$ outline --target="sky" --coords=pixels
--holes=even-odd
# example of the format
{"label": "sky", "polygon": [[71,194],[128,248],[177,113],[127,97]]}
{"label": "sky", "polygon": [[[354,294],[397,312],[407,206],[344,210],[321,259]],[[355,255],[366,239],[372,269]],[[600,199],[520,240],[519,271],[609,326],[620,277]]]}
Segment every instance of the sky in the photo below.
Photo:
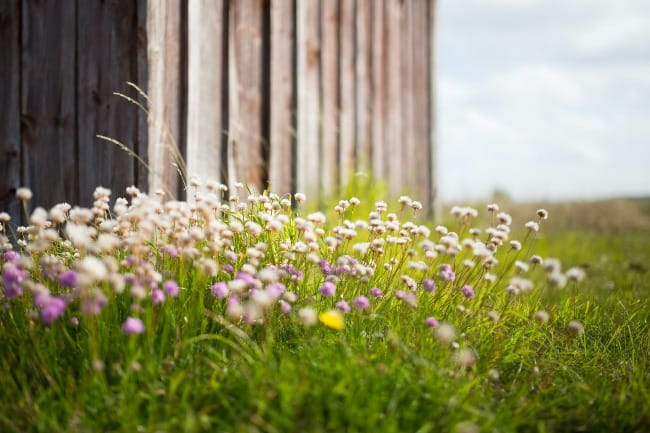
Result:
{"label": "sky", "polygon": [[437,98],[438,182],[443,201],[488,199],[496,189],[518,200],[596,199],[623,196],[650,196],[650,0],[439,0],[437,22]]}

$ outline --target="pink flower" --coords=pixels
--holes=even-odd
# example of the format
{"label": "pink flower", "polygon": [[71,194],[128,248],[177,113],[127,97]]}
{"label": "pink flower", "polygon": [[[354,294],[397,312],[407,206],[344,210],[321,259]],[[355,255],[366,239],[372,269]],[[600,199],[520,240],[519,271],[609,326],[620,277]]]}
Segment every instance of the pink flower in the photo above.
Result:
{"label": "pink flower", "polygon": [[140,334],[144,332],[144,323],[138,318],[129,317],[126,320],[122,328],[124,333],[128,335]]}
{"label": "pink flower", "polygon": [[340,301],[336,303],[336,306],[337,308],[345,313],[348,313],[351,309],[349,305],[346,301]]}
{"label": "pink flower", "polygon": [[460,289],[463,294],[466,298],[471,299],[475,297],[475,295],[474,291],[472,287],[468,285],[465,285]]}
{"label": "pink flower", "polygon": [[165,293],[161,290],[156,288],[152,290],[151,295],[152,303],[155,304],[159,304],[164,302],[165,298]]}
{"label": "pink flower", "polygon": [[325,282],[324,282],[320,288],[320,291],[322,295],[326,297],[330,297],[334,295],[336,288],[336,287],[333,282],[327,281]]}
{"label": "pink flower", "polygon": [[219,299],[221,299],[225,298],[228,294],[229,290],[227,284],[224,282],[216,282],[210,289],[212,294]]}
{"label": "pink flower", "polygon": [[439,325],[439,324],[438,320],[433,317],[427,317],[425,321],[425,322],[428,327],[435,327]]}
{"label": "pink flower", "polygon": [[163,283],[163,287],[165,291],[169,296],[173,297],[177,297],[179,294],[179,288],[178,284],[174,281],[172,280],[168,280]]}
{"label": "pink flower", "polygon": [[369,307],[369,302],[368,298],[362,295],[363,296],[358,296],[353,302],[354,307],[360,310],[361,310],[365,309]]}
{"label": "pink flower", "polygon": [[40,315],[43,322],[47,324],[50,324],[64,313],[66,306],[65,302],[62,298],[58,297],[50,297],[46,305],[42,309]]}

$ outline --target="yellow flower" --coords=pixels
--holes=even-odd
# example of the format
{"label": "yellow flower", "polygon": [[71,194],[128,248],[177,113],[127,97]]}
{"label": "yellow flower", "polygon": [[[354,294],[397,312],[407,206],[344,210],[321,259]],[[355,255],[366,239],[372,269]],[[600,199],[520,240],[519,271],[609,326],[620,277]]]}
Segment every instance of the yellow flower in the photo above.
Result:
{"label": "yellow flower", "polygon": [[345,325],[342,315],[338,311],[334,310],[330,310],[325,312],[324,312],[319,315],[319,320],[325,325],[333,329],[340,330],[344,329]]}

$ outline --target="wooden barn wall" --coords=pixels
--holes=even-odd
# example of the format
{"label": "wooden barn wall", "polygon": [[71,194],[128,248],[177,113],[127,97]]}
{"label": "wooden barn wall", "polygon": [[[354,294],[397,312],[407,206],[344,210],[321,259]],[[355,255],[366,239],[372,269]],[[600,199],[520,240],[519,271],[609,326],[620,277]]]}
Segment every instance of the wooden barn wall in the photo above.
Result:
{"label": "wooden barn wall", "polygon": [[[360,171],[388,182],[392,194],[407,192],[422,201],[431,209],[435,198],[433,88],[433,41],[435,0],[190,0],[188,6],[187,135],[177,140],[186,142],[187,175],[232,185],[241,180],[260,192],[266,188],[279,193],[301,191],[313,195],[333,195]],[[158,91],[150,79],[150,92],[158,94],[175,86],[175,81],[157,81]],[[182,40],[182,36],[165,33],[171,40]],[[155,76],[156,64],[151,63],[151,77]]]}
{"label": "wooden barn wall", "polygon": [[[30,186],[34,192],[33,203],[47,207],[62,201],[90,206],[95,185],[108,186],[119,196],[129,184],[146,189],[164,189],[172,196],[184,196],[187,177],[194,176],[231,185],[240,180],[258,191],[268,188],[277,193],[304,191],[311,196],[336,194],[359,171],[388,182],[392,194],[407,192],[431,208],[435,200],[434,45],[435,0],[134,0],[0,0],[0,97],[4,107],[0,120],[0,206],[17,217],[21,210],[13,195],[17,186]],[[118,146],[96,138],[99,133],[117,139],[142,159],[141,163]],[[147,107],[148,114],[112,92],[122,92]],[[148,99],[126,84],[134,81],[148,93]]]}
{"label": "wooden barn wall", "polygon": [[136,93],[126,87],[127,80],[146,86],[147,66],[146,1],[118,0],[107,1],[99,0],[0,0],[0,99],[2,103],[0,126],[0,196],[1,210],[10,212],[17,223],[24,222],[19,204],[15,199],[15,190],[20,186],[29,186],[34,192],[32,203],[48,208],[59,202],[88,205],[92,204],[92,193],[97,184],[121,191],[133,184],[147,185],[146,174],[124,150],[96,138],[97,133],[120,139],[132,151],[140,154],[145,151],[147,132],[146,116],[133,105],[115,96],[113,92]]}

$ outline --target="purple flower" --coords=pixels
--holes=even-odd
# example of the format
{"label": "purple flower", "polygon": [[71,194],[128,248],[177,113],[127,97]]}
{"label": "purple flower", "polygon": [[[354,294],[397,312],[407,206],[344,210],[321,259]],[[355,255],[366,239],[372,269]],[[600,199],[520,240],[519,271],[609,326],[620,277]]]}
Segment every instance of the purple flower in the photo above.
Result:
{"label": "purple flower", "polygon": [[46,305],[42,308],[40,316],[42,321],[47,324],[51,324],[55,320],[64,313],[66,305],[64,300],[59,297],[51,297]]}
{"label": "purple flower", "polygon": [[76,286],[77,282],[77,272],[73,270],[68,270],[64,272],[59,276],[59,284],[64,287],[73,288]]}
{"label": "purple flower", "polygon": [[222,299],[226,297],[229,291],[227,284],[224,282],[218,282],[213,285],[212,285],[210,289],[212,294],[219,299]]}
{"label": "purple flower", "polygon": [[279,303],[281,311],[285,314],[288,314],[291,310],[292,309],[291,305],[287,302],[283,300],[280,300]]}
{"label": "purple flower", "polygon": [[401,290],[396,290],[395,292],[395,296],[409,305],[413,307],[417,307],[417,299],[415,293],[411,292],[405,292]]}
{"label": "purple flower", "polygon": [[431,327],[437,327],[439,324],[438,320],[433,317],[427,317],[425,321],[426,326]]}
{"label": "purple flower", "polygon": [[20,258],[20,254],[14,251],[10,250],[4,253],[4,260],[17,266],[19,262]]}
{"label": "purple flower", "polygon": [[227,302],[228,307],[229,306],[234,305],[239,305],[240,303],[240,299],[238,295],[234,294],[230,296]]}
{"label": "purple flower", "polygon": [[79,325],[79,321],[78,317],[74,316],[70,319],[72,325],[76,327],[77,326]]}
{"label": "purple flower", "polygon": [[42,308],[46,306],[49,302],[50,300],[50,292],[46,289],[42,290],[41,290],[36,293],[34,293],[34,305],[38,308]]}
{"label": "purple flower", "polygon": [[139,334],[144,333],[144,323],[138,318],[128,317],[123,325],[123,332],[128,335]]}
{"label": "purple flower", "polygon": [[7,262],[3,267],[3,273],[2,277],[5,288],[5,296],[10,299],[22,295],[22,283],[28,276],[27,272],[17,267],[12,262]]}
{"label": "purple flower", "polygon": [[468,285],[464,285],[460,290],[466,298],[471,299],[475,297],[475,295],[474,291],[472,287]]}
{"label": "purple flower", "polygon": [[292,280],[297,281],[301,280],[303,276],[303,273],[295,268],[292,264],[286,263],[280,264],[280,268],[289,274]]}
{"label": "purple flower", "polygon": [[270,299],[278,299],[286,290],[284,284],[280,283],[273,283],[268,285],[265,289],[266,293],[272,298]]}
{"label": "purple flower", "polygon": [[447,282],[451,282],[455,280],[455,273],[452,268],[450,264],[443,264],[441,270],[439,274],[442,279]]}
{"label": "purple flower", "polygon": [[232,265],[228,264],[224,264],[221,268],[222,271],[228,274],[232,275],[234,272],[234,268]]}
{"label": "purple flower", "polygon": [[332,267],[326,260],[322,259],[319,261],[319,265],[324,276],[332,275],[333,271]]}
{"label": "purple flower", "polygon": [[258,287],[260,282],[251,275],[245,272],[240,272],[236,275],[235,279],[237,279],[243,281],[249,286],[254,287]]}
{"label": "purple flower", "polygon": [[375,298],[381,298],[383,295],[382,291],[378,288],[376,287],[374,287],[370,289],[370,294]]}
{"label": "purple flower", "polygon": [[436,284],[435,283],[432,279],[424,279],[422,282],[422,286],[425,291],[431,293],[435,292],[436,288]]}
{"label": "purple flower", "polygon": [[105,295],[101,291],[97,290],[91,296],[87,298],[82,302],[81,309],[85,314],[96,315],[100,313],[102,309],[108,301]]}
{"label": "purple flower", "polygon": [[336,303],[336,307],[345,313],[348,313],[351,309],[349,305],[346,301],[340,301]]}
{"label": "purple flower", "polygon": [[411,290],[415,290],[417,289],[417,285],[416,281],[412,279],[413,278],[407,276],[403,276],[402,278],[407,287]]}
{"label": "purple flower", "polygon": [[151,295],[152,303],[155,304],[160,304],[164,302],[165,298],[165,293],[161,290],[157,288],[156,288],[151,291]]}
{"label": "purple flower", "polygon": [[369,307],[369,301],[367,297],[362,295],[356,298],[353,302],[354,307],[360,310],[361,310],[365,309]]}
{"label": "purple flower", "polygon": [[177,283],[172,280],[168,280],[163,283],[163,288],[166,293],[170,296],[173,297],[177,297],[179,294],[179,287]]}
{"label": "purple flower", "polygon": [[173,257],[178,257],[179,253],[178,249],[175,245],[171,244],[169,244],[162,247],[161,250],[162,253]]}
{"label": "purple flower", "polygon": [[325,281],[320,288],[320,291],[322,295],[326,297],[330,297],[334,295],[336,288],[335,284],[329,281]]}

